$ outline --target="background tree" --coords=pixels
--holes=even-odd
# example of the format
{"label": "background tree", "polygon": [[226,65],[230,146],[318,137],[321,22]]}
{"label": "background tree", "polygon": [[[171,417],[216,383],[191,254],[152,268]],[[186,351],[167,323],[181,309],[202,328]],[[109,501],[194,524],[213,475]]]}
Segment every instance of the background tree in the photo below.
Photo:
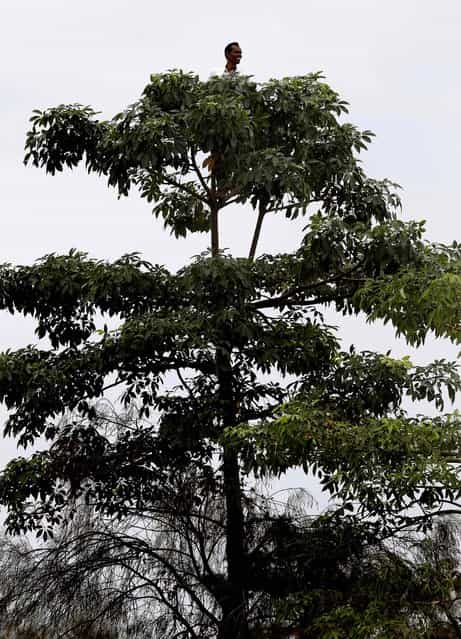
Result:
{"label": "background tree", "polygon": [[[59,530],[54,538],[45,544],[32,546],[26,539],[4,537],[1,542],[0,557],[2,572],[2,582],[0,600],[2,611],[0,626],[2,637],[13,639],[52,639],[65,636],[74,639],[147,639],[153,636],[152,631],[155,626],[155,618],[150,617],[147,623],[141,598],[135,603],[132,573],[124,567],[121,554],[115,557],[113,541],[123,534],[120,527],[94,515],[84,504],[74,505],[75,515],[67,525]],[[96,552],[95,535],[106,540],[104,549]],[[133,572],[137,569],[133,561]]]}
{"label": "background tree", "polygon": [[[162,554],[153,557],[168,578],[167,593],[194,607],[194,614],[174,617],[185,637],[244,638],[269,631],[277,622],[273,602],[315,588],[306,571],[296,580],[296,558],[285,560],[278,575],[280,526],[286,521],[260,506],[251,489],[253,475],[273,477],[296,465],[317,475],[338,506],[326,517],[328,529],[351,525],[376,546],[403,531],[430,526],[431,518],[445,509],[457,510],[460,489],[458,465],[460,431],[458,415],[410,418],[402,408],[402,398],[427,399],[442,411],[446,390],[451,400],[461,385],[456,366],[443,361],[422,368],[375,353],[342,352],[334,329],[325,323],[321,309],[330,306],[341,312],[391,322],[410,344],[422,344],[429,330],[457,341],[460,334],[460,247],[433,245],[423,239],[423,223],[398,221],[399,202],[393,183],[367,178],[357,158],[372,136],[341,120],[347,106],[316,74],[258,84],[245,77],[201,82],[192,74],[173,72],[152,77],[140,100],[110,121],[99,121],[91,108],[72,105],[35,112],[26,144],[26,160],[53,173],[83,161],[88,171],[105,175],[121,196],[136,186],[175,236],[209,232],[212,249],[174,274],[130,254],[110,264],[73,252],[66,256],[47,256],[33,266],[1,267],[0,308],[35,316],[38,336],[50,342],[0,355],[0,397],[11,411],[5,430],[26,447],[42,435],[51,441],[49,449],[9,462],[0,479],[0,500],[8,509],[7,529],[14,532],[35,530],[45,538],[69,514],[68,503],[81,497],[102,513],[119,518],[151,516],[167,504],[175,522],[200,510],[210,494],[222,520],[223,545],[201,545],[200,534],[192,541],[180,530],[181,546],[170,563]],[[268,214],[283,214],[289,220],[309,213],[299,249],[290,254],[255,256],[263,222]],[[235,257],[221,250],[219,220],[231,204],[250,204],[257,216],[247,258]],[[107,433],[93,402],[112,386],[120,386],[124,404],[138,406],[138,420]],[[316,609],[303,609],[285,625],[306,629],[315,625]],[[120,327],[110,332],[99,314],[118,317]],[[192,575],[176,570],[178,556],[194,566]]]}
{"label": "background tree", "polygon": [[[459,522],[446,519],[440,522],[425,536],[410,534],[388,543],[380,543],[365,525],[360,528],[353,519],[320,517],[308,513],[312,502],[304,491],[296,491],[287,500],[277,501],[275,497],[254,496],[260,507],[272,514],[264,529],[266,536],[270,526],[271,552],[260,543],[258,564],[261,591],[253,612],[253,636],[258,637],[396,637],[450,638],[460,636],[459,607]],[[177,534],[178,524],[170,514],[170,525],[161,529],[159,520],[133,519],[120,523],[96,515],[85,504],[78,504],[73,520],[50,541],[36,548],[18,538],[2,539],[0,562],[2,571],[1,632],[12,639],[25,638],[93,637],[97,639],[138,639],[183,636],[178,619],[182,617],[194,626],[194,609],[186,599],[179,600],[176,583],[168,583],[156,556],[167,551],[171,563],[179,540],[191,539],[190,532]],[[176,573],[193,574],[195,564],[176,558]],[[212,630],[206,616],[202,616],[204,636]],[[204,592],[203,605],[211,605]],[[215,544],[222,540],[222,534],[215,537]],[[209,530],[208,541],[214,536]],[[267,618],[274,622],[268,627]]]}

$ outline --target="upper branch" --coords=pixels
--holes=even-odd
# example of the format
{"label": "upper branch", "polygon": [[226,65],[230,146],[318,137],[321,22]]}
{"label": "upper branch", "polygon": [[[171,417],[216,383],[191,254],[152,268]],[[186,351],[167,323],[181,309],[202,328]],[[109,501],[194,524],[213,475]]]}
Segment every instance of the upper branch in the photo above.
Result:
{"label": "upper branch", "polygon": [[207,202],[209,203],[212,199],[212,195],[210,190],[198,166],[196,161],[195,152],[191,151],[191,161],[194,171],[196,174],[203,188],[207,194],[208,198]]}

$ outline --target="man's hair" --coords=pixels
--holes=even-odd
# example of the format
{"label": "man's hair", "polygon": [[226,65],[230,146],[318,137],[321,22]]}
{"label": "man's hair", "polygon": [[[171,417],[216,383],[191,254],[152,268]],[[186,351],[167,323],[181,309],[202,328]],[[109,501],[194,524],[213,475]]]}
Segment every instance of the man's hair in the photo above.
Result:
{"label": "man's hair", "polygon": [[237,42],[232,42],[228,44],[227,45],[224,50],[225,57],[227,58],[230,51],[233,46],[239,46],[239,43]]}

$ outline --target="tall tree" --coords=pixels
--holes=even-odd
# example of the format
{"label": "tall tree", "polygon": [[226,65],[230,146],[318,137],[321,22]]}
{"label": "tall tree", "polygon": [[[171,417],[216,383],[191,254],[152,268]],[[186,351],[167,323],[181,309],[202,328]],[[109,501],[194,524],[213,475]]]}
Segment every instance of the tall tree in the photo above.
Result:
{"label": "tall tree", "polygon": [[[0,308],[36,317],[37,335],[50,343],[0,355],[0,397],[11,411],[4,431],[26,447],[42,435],[51,441],[49,449],[9,462],[0,479],[0,502],[8,508],[7,528],[14,532],[36,530],[45,537],[66,516],[69,500],[82,497],[103,513],[121,518],[159,511],[166,504],[188,518],[188,531],[172,557],[159,552],[154,558],[194,614],[177,616],[184,637],[247,638],[258,632],[268,633],[276,618],[271,602],[313,585],[305,575],[297,579],[295,559],[278,563],[279,522],[251,496],[253,475],[273,476],[298,466],[316,474],[338,504],[330,519],[344,524],[349,519],[380,541],[406,529],[429,526],[432,516],[448,506],[455,511],[461,493],[457,462],[461,435],[458,415],[409,418],[402,407],[402,398],[427,399],[442,411],[446,391],[452,400],[461,383],[456,366],[441,360],[423,368],[376,353],[343,352],[333,328],[324,322],[323,307],[390,323],[413,345],[421,344],[430,331],[458,342],[460,335],[460,247],[429,244],[423,237],[424,223],[400,221],[395,184],[366,177],[358,158],[372,136],[343,121],[346,105],[318,74],[272,81],[259,85],[247,77],[200,80],[193,74],[175,72],[152,76],[140,100],[110,121],[100,121],[92,108],[73,105],[34,112],[26,143],[26,160],[53,173],[83,162],[88,171],[104,175],[122,197],[136,186],[175,237],[209,232],[211,249],[174,274],[131,253],[110,264],[76,253],[47,256],[32,266],[1,266]],[[289,254],[255,256],[265,217],[269,215],[306,216],[306,227],[297,250]],[[255,212],[255,228],[247,257],[235,257],[221,249],[219,224],[226,207],[249,204]],[[124,404],[138,407],[136,424],[105,431],[94,401],[119,384]],[[222,516],[224,546],[202,543],[202,528],[190,535],[191,526],[210,493]],[[120,318],[118,330],[99,327],[101,313]],[[292,624],[306,628],[314,622],[304,609]],[[194,570],[178,570],[178,560],[185,557]],[[207,518],[218,527],[221,519]],[[175,376],[175,387],[165,386]]]}

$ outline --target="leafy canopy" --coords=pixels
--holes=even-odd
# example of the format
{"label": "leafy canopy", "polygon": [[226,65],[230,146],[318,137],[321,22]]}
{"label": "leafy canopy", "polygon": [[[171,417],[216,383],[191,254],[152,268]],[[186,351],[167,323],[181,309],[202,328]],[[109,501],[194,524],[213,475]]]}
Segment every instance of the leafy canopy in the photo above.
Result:
{"label": "leafy canopy", "polygon": [[[324,322],[324,308],[389,323],[411,344],[419,346],[430,332],[460,342],[461,251],[458,245],[442,246],[425,241],[423,223],[398,220],[400,204],[394,183],[367,177],[358,158],[372,138],[343,120],[347,104],[316,74],[256,84],[248,77],[200,79],[178,71],[152,76],[139,101],[107,122],[89,107],[71,104],[34,112],[26,142],[26,160],[52,174],[83,162],[88,171],[103,175],[121,197],[136,187],[174,236],[209,232],[211,248],[174,274],[131,253],[110,264],[74,251],[65,256],[47,255],[32,266],[1,265],[0,309],[35,317],[40,344],[0,355],[0,398],[11,411],[4,431],[26,447],[44,435],[50,448],[10,461],[0,477],[0,502],[8,508],[7,527],[13,532],[35,530],[47,536],[69,512],[69,504],[81,497],[107,516],[155,516],[157,506],[176,503],[178,477],[193,478],[192,512],[206,493],[221,504],[224,544],[212,543],[211,555],[189,549],[196,581],[182,578],[160,552],[155,555],[204,618],[210,596],[222,613],[221,623],[210,611],[209,622],[222,639],[248,636],[249,628],[269,628],[276,617],[274,602],[289,601],[290,587],[275,589],[274,582],[300,584],[291,578],[296,556],[279,567],[286,577],[268,578],[278,561],[277,524],[297,527],[296,516],[275,517],[254,500],[249,487],[253,476],[276,476],[296,466],[317,475],[338,506],[316,524],[328,536],[332,521],[366,533],[367,544],[381,544],[399,531],[429,526],[433,516],[445,509],[457,510],[461,491],[458,466],[460,441],[459,415],[442,415],[447,394],[452,401],[461,384],[457,366],[442,360],[423,367],[379,353],[342,350],[335,329]],[[265,216],[284,215],[288,221],[304,214],[307,222],[298,249],[291,253],[256,256]],[[219,223],[222,210],[237,203],[255,211],[255,229],[246,258],[221,251]],[[110,427],[98,401],[113,386],[120,387],[121,401],[137,418]],[[409,417],[402,406],[405,398],[434,402],[438,417]],[[296,618],[303,627],[315,627],[315,606],[301,605]],[[207,636],[202,628],[184,622],[189,636]],[[118,330],[107,330],[104,315],[118,319]]]}

